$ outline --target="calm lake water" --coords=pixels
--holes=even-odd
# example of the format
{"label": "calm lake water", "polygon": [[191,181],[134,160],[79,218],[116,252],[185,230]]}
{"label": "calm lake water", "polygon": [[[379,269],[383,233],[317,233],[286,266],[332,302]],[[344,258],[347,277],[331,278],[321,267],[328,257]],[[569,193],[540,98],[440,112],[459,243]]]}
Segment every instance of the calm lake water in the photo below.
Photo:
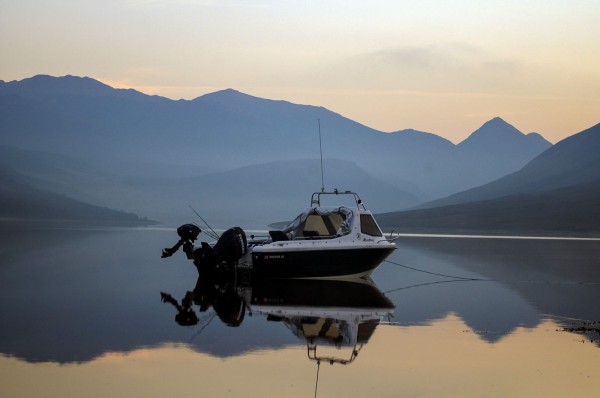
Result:
{"label": "calm lake water", "polygon": [[180,253],[168,259],[160,259],[161,249],[176,243],[174,229],[109,229],[2,231],[0,246],[0,396],[5,397],[269,397],[274,396],[297,397],[400,397],[530,397],[599,396],[600,382],[600,241],[418,237],[400,237],[397,251],[372,274],[372,284],[365,281],[258,281],[242,273],[236,278],[199,279],[195,267]]}

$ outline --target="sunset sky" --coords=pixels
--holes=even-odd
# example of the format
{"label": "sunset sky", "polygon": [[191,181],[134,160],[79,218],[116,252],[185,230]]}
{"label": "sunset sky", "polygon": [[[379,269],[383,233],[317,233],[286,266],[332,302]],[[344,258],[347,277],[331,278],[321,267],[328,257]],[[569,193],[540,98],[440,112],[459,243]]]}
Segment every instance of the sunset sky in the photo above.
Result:
{"label": "sunset sky", "polygon": [[377,130],[392,131],[409,128],[432,132],[458,143],[486,121],[498,115],[525,133],[536,130],[553,143],[600,122],[600,0],[443,1],[439,0],[342,1],[210,0],[0,0],[0,79],[6,81],[23,79],[37,74],[90,76],[115,87],[129,88],[174,99],[191,99],[220,89],[233,88],[251,95],[325,107]]}

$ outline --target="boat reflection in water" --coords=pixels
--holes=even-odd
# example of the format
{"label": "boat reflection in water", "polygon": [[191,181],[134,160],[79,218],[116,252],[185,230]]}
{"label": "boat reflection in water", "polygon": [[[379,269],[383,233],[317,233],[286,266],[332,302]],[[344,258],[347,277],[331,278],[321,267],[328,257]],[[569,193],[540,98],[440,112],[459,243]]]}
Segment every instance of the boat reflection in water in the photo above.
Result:
{"label": "boat reflection in water", "polygon": [[[249,270],[239,270],[200,275],[193,291],[188,291],[180,302],[167,293],[161,293],[162,302],[170,303],[177,308],[176,322],[184,326],[196,325],[200,323],[208,323],[216,316],[228,326],[236,327],[241,324],[246,314],[264,316],[267,321],[284,324],[293,334],[306,343],[309,359],[319,362],[347,364],[354,360],[363,346],[368,341],[383,318],[393,311],[394,306],[375,285],[371,279],[358,278],[346,279],[278,279],[253,277]],[[318,346],[326,345],[344,351],[343,355],[319,355]],[[197,313],[207,313],[204,317]]]}

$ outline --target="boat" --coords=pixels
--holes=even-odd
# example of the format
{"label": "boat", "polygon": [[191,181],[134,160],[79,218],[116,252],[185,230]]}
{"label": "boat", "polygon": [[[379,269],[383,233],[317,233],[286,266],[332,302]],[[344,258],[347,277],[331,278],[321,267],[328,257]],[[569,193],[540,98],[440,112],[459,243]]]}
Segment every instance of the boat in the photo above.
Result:
{"label": "boat", "polygon": [[[269,237],[248,239],[241,228],[235,227],[228,230],[214,243],[202,242],[199,247],[193,245],[201,229],[193,224],[186,224],[177,229],[181,240],[172,248],[163,250],[163,257],[171,256],[181,245],[200,271],[217,267],[243,267],[251,269],[255,275],[262,277],[279,278],[317,278],[368,277],[396,248],[395,243],[385,237],[372,214],[366,207],[358,194],[351,191],[336,190],[329,192],[321,191],[312,193],[310,205],[283,229],[269,231]],[[350,197],[354,205],[346,206],[322,206],[321,201],[325,195],[345,195]]]}

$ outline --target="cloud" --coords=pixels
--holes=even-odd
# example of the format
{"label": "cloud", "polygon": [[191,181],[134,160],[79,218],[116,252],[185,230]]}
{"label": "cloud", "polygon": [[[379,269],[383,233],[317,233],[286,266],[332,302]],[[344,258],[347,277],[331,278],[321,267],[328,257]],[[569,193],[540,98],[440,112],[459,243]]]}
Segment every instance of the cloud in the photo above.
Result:
{"label": "cloud", "polygon": [[421,46],[406,46],[381,50],[372,53],[358,56],[376,66],[409,71],[414,70],[433,72],[431,71],[467,70],[514,71],[517,65],[514,61],[495,56],[484,49],[467,43],[452,42]]}
{"label": "cloud", "polygon": [[517,59],[510,59],[493,53],[487,49],[462,42],[449,42],[420,46],[400,46],[363,53],[343,59],[328,67],[323,67],[318,79],[324,86],[371,90],[398,90],[439,93],[486,93],[493,94],[506,93],[506,90],[518,90],[523,83],[528,68],[526,64]]}

